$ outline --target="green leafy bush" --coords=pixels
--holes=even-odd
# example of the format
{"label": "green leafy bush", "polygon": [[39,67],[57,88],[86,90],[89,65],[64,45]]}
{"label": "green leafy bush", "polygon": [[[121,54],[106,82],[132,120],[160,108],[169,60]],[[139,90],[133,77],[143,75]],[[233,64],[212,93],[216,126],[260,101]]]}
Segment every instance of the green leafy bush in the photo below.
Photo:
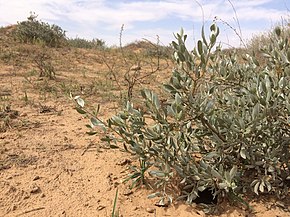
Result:
{"label": "green leafy bush", "polygon": [[35,14],[31,14],[27,19],[27,21],[18,22],[16,28],[13,33],[15,39],[21,41],[19,42],[28,43],[41,43],[48,46],[53,47],[60,47],[66,40],[65,31],[60,27],[56,25],[51,25],[47,23],[37,20],[37,16]]}
{"label": "green leafy bush", "polygon": [[210,28],[210,37],[207,39],[202,28],[202,38],[192,52],[186,48],[185,43],[187,37],[182,30],[176,37],[176,42],[172,43],[174,50],[173,56],[176,66],[168,83],[164,84],[164,89],[170,94],[166,102],[161,102],[156,94],[150,90],[141,91],[146,109],[146,114],[142,111],[134,108],[133,104],[129,102],[124,110],[106,121],[101,120],[98,116],[99,106],[96,112],[91,112],[86,109],[84,100],[79,97],[75,97],[78,112],[88,115],[90,119],[90,134],[96,134],[101,128],[104,132],[103,141],[115,146],[121,142],[125,150],[139,157],[140,165],[133,168],[133,172],[129,177],[134,185],[146,183],[146,178],[150,175],[155,181],[153,186],[156,192],[149,197],[160,197],[159,205],[163,205],[172,200],[172,185],[178,181],[180,190],[179,199],[185,198],[188,203],[192,203],[202,191],[210,189],[214,196],[230,196],[242,202],[240,194],[252,191],[257,194],[274,193],[281,199],[289,193],[290,165],[289,159],[290,149],[290,61],[289,40],[278,26],[271,35],[270,43],[262,49],[263,54],[268,60],[266,65],[260,65],[255,56],[248,54],[241,56],[233,50],[228,54],[223,53],[220,46],[216,46],[216,39],[219,34],[219,29],[214,23]]}

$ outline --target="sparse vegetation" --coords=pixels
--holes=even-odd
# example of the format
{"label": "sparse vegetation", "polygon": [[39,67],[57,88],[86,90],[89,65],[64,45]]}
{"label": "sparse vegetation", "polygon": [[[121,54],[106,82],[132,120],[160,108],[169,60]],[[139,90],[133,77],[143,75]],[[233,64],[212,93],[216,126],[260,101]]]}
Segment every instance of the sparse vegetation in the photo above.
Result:
{"label": "sparse vegetation", "polygon": [[[121,90],[121,96],[124,100],[126,105],[126,101],[132,101],[135,90],[137,86],[142,87],[142,85],[151,83],[148,79],[159,72],[159,71],[164,70],[169,66],[167,57],[165,54],[165,50],[166,48],[159,45],[159,39],[157,39],[157,43],[153,43],[148,41],[141,41],[129,44],[124,47],[123,48],[122,41],[123,25],[120,32],[120,48],[116,50],[120,53],[115,57],[120,60],[114,59],[111,61],[109,57],[107,57],[107,53],[104,53],[103,60],[108,69],[108,76],[115,82],[117,87]],[[123,91],[121,87],[123,81],[126,85],[125,96],[122,95]],[[164,48],[164,53],[161,52],[161,48]],[[149,49],[151,53],[148,53]]]}
{"label": "sparse vegetation", "polygon": [[[290,77],[289,28],[274,28],[261,47],[254,40],[255,48],[231,49],[225,50],[215,43],[220,31],[214,23],[210,28],[210,36],[206,37],[203,28],[201,38],[192,52],[185,45],[188,36],[181,30],[171,47],[160,46],[158,37],[156,43],[144,40],[121,46],[122,28],[119,48],[106,47],[104,40],[67,39],[60,27],[59,40],[52,43],[43,38],[30,35],[34,30],[42,34],[53,29],[51,25],[39,21],[33,13],[28,20],[7,28],[0,28],[0,82],[0,171],[4,178],[0,183],[1,187],[0,201],[5,201],[0,208],[0,215],[21,215],[33,212],[40,212],[34,215],[80,215],[85,213],[90,215],[115,216],[141,214],[147,212],[159,216],[162,212],[173,216],[184,208],[169,205],[179,199],[183,203],[208,203],[206,212],[215,210],[221,203],[243,215],[248,215],[253,201],[263,203],[266,197],[266,208],[281,207],[285,212],[289,212],[289,197],[290,163],[289,159],[290,139]],[[74,113],[69,96],[74,96],[77,111],[89,119],[88,134],[98,136],[87,138],[81,126],[85,120]],[[62,201],[61,206],[51,210],[47,207]],[[71,200],[75,200],[73,205],[80,205],[80,210],[71,209]],[[232,206],[232,202],[245,205],[240,209]],[[200,205],[189,208],[195,212],[200,209]],[[61,198],[55,201],[46,200],[52,196]],[[154,202],[141,197],[147,194]],[[28,34],[20,34],[22,30],[27,30]],[[142,201],[142,206],[132,205]],[[26,184],[32,182],[32,189]],[[105,119],[117,111],[110,119]],[[30,196],[40,193],[39,197]],[[118,200],[122,206],[116,205]],[[141,188],[136,192],[135,187]]]}

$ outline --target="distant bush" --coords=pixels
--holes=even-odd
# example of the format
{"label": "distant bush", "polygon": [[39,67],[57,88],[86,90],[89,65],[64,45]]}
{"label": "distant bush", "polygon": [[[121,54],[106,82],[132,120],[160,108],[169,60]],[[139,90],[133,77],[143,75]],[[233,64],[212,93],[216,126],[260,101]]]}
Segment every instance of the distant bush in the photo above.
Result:
{"label": "distant bush", "polygon": [[71,39],[67,39],[68,45],[72,47],[80,48],[91,49],[104,49],[106,47],[105,42],[104,40],[100,39],[96,39],[90,40],[79,38],[75,38]]}
{"label": "distant bush", "polygon": [[128,44],[124,47],[125,51],[126,49],[136,51],[141,53],[146,57],[156,57],[169,59],[172,56],[173,50],[170,46],[163,46],[158,43],[160,42],[155,43],[145,40],[141,40],[143,41],[136,41]]}
{"label": "distant bush", "polygon": [[[261,61],[265,63],[266,61],[266,60],[261,53],[261,49],[262,49],[266,46],[272,43],[273,38],[271,33],[269,32],[264,32],[266,33],[259,34],[254,36],[247,44],[247,48],[246,48],[248,51],[249,52],[255,53]],[[288,24],[286,25],[277,25],[280,27],[275,27],[281,29],[283,32],[283,34],[286,39],[288,38],[288,42],[290,39],[290,20],[288,21],[284,21]]]}
{"label": "distant bush", "polygon": [[169,59],[172,57],[173,49],[169,46],[165,46],[157,45],[154,47],[148,47],[144,52],[146,53],[144,53],[147,58],[147,56],[150,57],[157,57]]}
{"label": "distant bush", "polygon": [[37,20],[37,16],[35,14],[31,14],[27,19],[27,21],[18,22],[18,23],[13,33],[15,39],[25,43],[40,43],[50,47],[60,47],[66,40],[65,31],[60,27],[54,24],[51,25],[47,23]]}

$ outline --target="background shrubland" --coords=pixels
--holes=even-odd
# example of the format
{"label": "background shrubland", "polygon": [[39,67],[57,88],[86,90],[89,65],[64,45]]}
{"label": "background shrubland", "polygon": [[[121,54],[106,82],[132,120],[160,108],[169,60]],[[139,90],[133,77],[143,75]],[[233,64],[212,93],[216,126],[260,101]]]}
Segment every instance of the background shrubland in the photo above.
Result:
{"label": "background shrubland", "polygon": [[94,49],[105,49],[105,41],[101,39],[97,39],[89,40],[76,37],[77,38],[67,38],[64,30],[60,27],[56,25],[43,22],[37,19],[37,15],[32,12],[26,21],[18,22],[15,29],[13,31],[13,35],[15,39],[19,41],[24,43],[41,44],[50,47],[55,47],[68,46],[77,48]]}
{"label": "background shrubland", "polygon": [[102,49],[106,48],[105,41],[101,40],[103,39],[98,39],[88,40],[76,37],[76,38],[67,39],[67,42],[69,46],[77,48],[94,49]]}

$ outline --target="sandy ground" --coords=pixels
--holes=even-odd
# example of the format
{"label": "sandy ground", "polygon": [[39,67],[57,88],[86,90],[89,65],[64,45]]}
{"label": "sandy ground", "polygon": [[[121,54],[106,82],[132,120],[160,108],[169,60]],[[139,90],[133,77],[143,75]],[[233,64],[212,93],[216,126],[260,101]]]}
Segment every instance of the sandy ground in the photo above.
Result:
{"label": "sandy ground", "polygon": [[[147,198],[151,191],[145,187],[129,189],[129,185],[121,182],[130,172],[127,167],[134,162],[134,157],[117,149],[107,149],[105,145],[99,141],[98,136],[90,136],[86,134],[86,126],[88,120],[76,112],[73,103],[66,93],[71,92],[82,95],[91,102],[100,102],[102,107],[100,115],[105,119],[114,113],[119,104],[117,95],[111,83],[106,82],[105,75],[101,73],[107,71],[106,67],[99,57],[99,53],[80,50],[54,50],[53,53],[57,76],[56,80],[39,79],[37,72],[33,71],[35,67],[26,55],[33,54],[37,48],[23,46],[13,50],[11,46],[1,43],[2,57],[0,61],[0,122],[0,216],[107,216],[111,216],[116,190],[118,189],[117,207],[121,216],[207,216],[197,204],[187,205],[182,202],[175,202],[168,207],[161,207],[155,206],[156,200]],[[251,213],[240,207],[233,206],[226,202],[220,205],[217,209],[216,216],[275,216],[283,217],[290,216],[288,209],[289,201],[277,201],[266,197],[262,200],[250,200],[256,212]],[[153,78],[156,82],[170,73],[171,69],[167,69]],[[3,53],[13,55],[7,58],[3,58]]]}

